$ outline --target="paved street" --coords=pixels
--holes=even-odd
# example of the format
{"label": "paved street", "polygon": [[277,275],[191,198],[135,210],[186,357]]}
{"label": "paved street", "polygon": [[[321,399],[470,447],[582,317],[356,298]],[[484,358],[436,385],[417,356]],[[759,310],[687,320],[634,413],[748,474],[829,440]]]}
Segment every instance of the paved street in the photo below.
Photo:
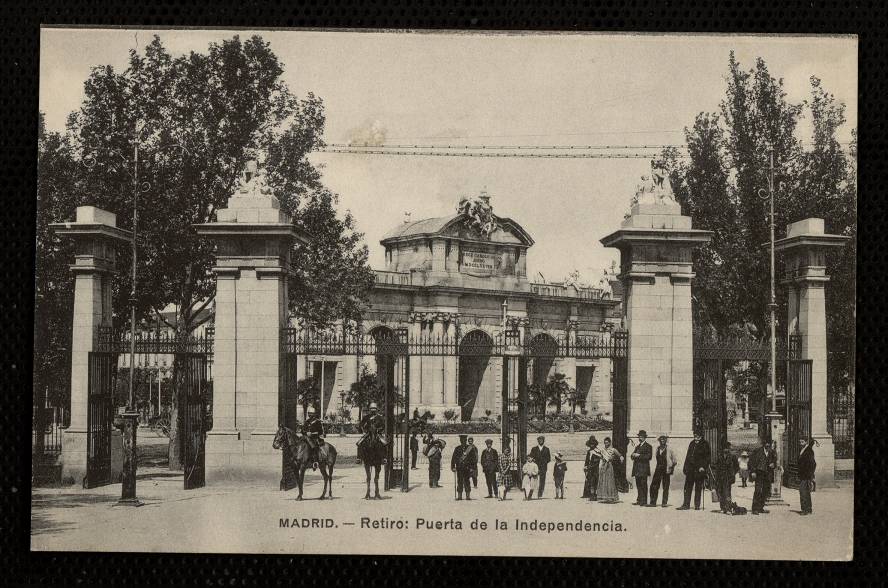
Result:
{"label": "paved street", "polygon": [[[845,482],[840,489],[821,490],[814,494],[815,515],[799,517],[797,492],[783,489],[789,507],[772,507],[769,515],[726,516],[712,512],[716,507],[707,499],[703,511],[677,511],[673,508],[642,508],[631,505],[635,492],[621,495],[623,502],[612,506],[580,500],[582,464],[569,461],[567,499],[555,501],[550,479],[544,500],[526,502],[518,491],[505,503],[485,498],[486,492],[479,488],[471,501],[454,502],[451,472],[443,472],[441,489],[428,489],[425,468],[411,471],[411,492],[384,492],[383,500],[364,501],[364,471],[350,463],[336,469],[333,500],[317,501],[322,485],[319,473],[309,473],[303,502],[295,502],[296,491],[284,492],[256,485],[215,485],[184,492],[181,477],[156,466],[140,470],[138,493],[146,505],[140,508],[114,507],[121,485],[117,484],[90,490],[75,488],[40,488],[34,492],[32,514],[32,549],[42,550],[410,554],[519,555],[618,557],[682,557],[850,560],[853,528],[853,483]],[[515,530],[516,519],[529,524],[556,525],[550,530]],[[735,491],[738,504],[750,507],[752,487]],[[557,524],[581,522],[581,530],[557,530]],[[806,551],[798,551],[799,538],[817,538],[804,542]],[[486,523],[487,529],[472,529],[473,520]],[[680,504],[680,492],[672,492],[670,503]],[[294,528],[292,524],[313,524],[324,528]],[[507,529],[496,529],[497,521],[505,522]],[[281,527],[281,519],[288,519],[289,527]]]}

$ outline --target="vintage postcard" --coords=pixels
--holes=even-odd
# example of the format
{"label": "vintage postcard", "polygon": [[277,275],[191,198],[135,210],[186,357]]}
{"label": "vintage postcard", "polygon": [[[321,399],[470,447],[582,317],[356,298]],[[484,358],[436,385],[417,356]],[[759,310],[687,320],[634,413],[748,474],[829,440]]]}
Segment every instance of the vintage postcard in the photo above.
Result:
{"label": "vintage postcard", "polygon": [[39,550],[841,560],[853,559],[857,113],[857,37],[291,30],[103,29],[43,28],[41,42],[31,548]]}

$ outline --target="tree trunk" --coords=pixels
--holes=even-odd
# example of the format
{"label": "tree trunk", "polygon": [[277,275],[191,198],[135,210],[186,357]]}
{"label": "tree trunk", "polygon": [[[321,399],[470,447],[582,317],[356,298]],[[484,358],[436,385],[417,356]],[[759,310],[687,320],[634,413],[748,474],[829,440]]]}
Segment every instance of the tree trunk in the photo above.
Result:
{"label": "tree trunk", "polygon": [[181,381],[183,373],[178,357],[174,356],[172,370],[172,386],[170,402],[170,429],[168,454],[169,462],[168,466],[170,470],[178,471],[183,469],[182,464],[179,413],[179,393],[182,383]]}

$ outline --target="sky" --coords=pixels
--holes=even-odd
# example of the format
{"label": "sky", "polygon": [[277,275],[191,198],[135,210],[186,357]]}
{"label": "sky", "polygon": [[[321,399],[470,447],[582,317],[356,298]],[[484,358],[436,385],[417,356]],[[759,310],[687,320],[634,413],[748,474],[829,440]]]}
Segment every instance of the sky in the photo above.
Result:
{"label": "sky", "polygon": [[[143,48],[156,33],[172,53],[205,52],[210,43],[234,36],[262,35],[284,65],[283,79],[297,97],[312,92],[324,100],[327,121],[325,140],[331,144],[371,135],[388,143],[487,145],[645,145],[684,144],[683,131],[700,111],[716,112],[724,95],[729,53],[733,49],[745,70],[753,67],[756,57],[764,58],[772,75],[783,79],[788,100],[799,103],[809,97],[811,74],[822,78],[824,88],[846,104],[847,122],[839,136],[846,142],[857,125],[857,41],[855,37],[682,35],[306,31],[78,29],[45,28],[41,37],[40,104],[49,130],[63,130],[68,114],[79,108],[90,67],[107,64],[124,69],[130,48]],[[352,212],[369,248],[371,265],[380,270],[385,264],[380,238],[410,214],[413,220],[452,214],[461,196],[488,191],[495,214],[515,220],[536,240],[528,258],[528,274],[556,282],[575,270],[592,283],[619,253],[601,246],[598,240],[618,228],[641,176],[649,171],[648,159],[544,159],[390,156],[314,153],[310,159],[323,168],[323,182],[340,196],[340,208]],[[804,119],[798,131],[807,140],[810,128]]]}

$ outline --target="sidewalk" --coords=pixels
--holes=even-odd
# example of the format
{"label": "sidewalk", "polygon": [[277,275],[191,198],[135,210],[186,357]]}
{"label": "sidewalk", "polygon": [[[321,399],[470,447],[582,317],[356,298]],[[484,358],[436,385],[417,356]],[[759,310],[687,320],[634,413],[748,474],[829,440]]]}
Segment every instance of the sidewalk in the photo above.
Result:
{"label": "sidewalk", "polygon": [[[798,492],[784,488],[783,494],[790,507],[773,507],[768,515],[729,516],[720,514],[707,493],[704,510],[678,511],[673,508],[681,503],[681,488],[674,488],[670,496],[671,508],[644,508],[631,505],[635,491],[621,495],[623,503],[607,505],[582,501],[582,463],[569,461],[565,500],[553,500],[554,488],[549,479],[544,500],[526,502],[518,489],[503,502],[485,498],[483,473],[470,501],[454,502],[453,477],[449,470],[442,471],[441,489],[428,489],[426,468],[410,471],[411,492],[385,491],[382,500],[364,500],[364,469],[345,463],[334,472],[333,500],[317,501],[323,484],[319,473],[308,472],[303,501],[295,502],[296,491],[280,492],[277,488],[255,485],[215,485],[188,491],[182,490],[182,476],[155,467],[140,470],[137,493],[146,506],[138,508],[113,506],[120,494],[120,484],[89,490],[74,488],[35,489],[32,499],[32,550],[47,550],[374,554],[392,554],[708,558],[849,560],[852,552],[853,514],[853,483],[814,493],[814,516],[798,516]],[[735,487],[735,502],[750,507],[752,489]],[[533,530],[515,530],[516,518]],[[581,530],[568,530],[579,522]]]}

